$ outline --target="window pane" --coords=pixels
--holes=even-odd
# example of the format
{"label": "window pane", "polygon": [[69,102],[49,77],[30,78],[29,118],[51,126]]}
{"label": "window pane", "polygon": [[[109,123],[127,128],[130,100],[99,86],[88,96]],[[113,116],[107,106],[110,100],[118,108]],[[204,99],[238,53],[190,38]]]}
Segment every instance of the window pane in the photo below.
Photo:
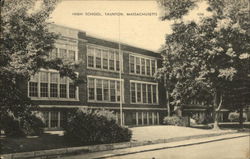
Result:
{"label": "window pane", "polygon": [[103,69],[108,69],[108,50],[103,50]]}
{"label": "window pane", "polygon": [[129,58],[130,62],[130,71],[131,73],[135,73],[134,67],[135,65],[134,56],[130,56],[130,60]]}
{"label": "window pane", "polygon": [[65,84],[60,84],[60,97],[62,98],[66,98],[67,96],[67,85]]}
{"label": "window pane", "polygon": [[58,75],[60,74],[56,73],[50,73],[50,83],[58,83]]}
{"label": "window pane", "polygon": [[56,112],[52,111],[51,114],[51,128],[55,128],[58,127],[58,112]]}
{"label": "window pane", "polygon": [[29,82],[29,96],[32,97],[38,97],[38,83],[36,82]]}
{"label": "window pane", "polygon": [[109,101],[109,81],[107,80],[103,80],[103,87],[104,91],[103,89],[104,93],[104,99],[105,101]]}
{"label": "window pane", "polygon": [[89,46],[87,52],[88,58],[87,56],[88,60],[88,67],[94,67],[94,48],[90,47]]}
{"label": "window pane", "polygon": [[50,85],[50,97],[58,97],[58,84],[52,83]]}
{"label": "window pane", "polygon": [[147,75],[150,75],[150,60],[148,59],[146,59],[146,63]]}
{"label": "window pane", "polygon": [[120,92],[121,94],[120,90],[121,92],[120,87],[120,81],[117,81],[117,90],[116,88],[117,101],[120,101]]}
{"label": "window pane", "polygon": [[60,47],[59,52],[59,58],[66,59],[67,57],[67,50],[65,49],[61,49]]}
{"label": "window pane", "polygon": [[43,82],[48,82],[48,72],[40,72],[40,81]]}
{"label": "window pane", "polygon": [[116,70],[119,71],[120,69],[120,65],[119,52],[117,51],[115,52],[116,58]]}
{"label": "window pane", "polygon": [[94,100],[95,98],[94,99],[95,95],[95,90],[94,79],[89,78],[88,83],[88,94],[89,100]]}
{"label": "window pane", "polygon": [[40,96],[43,97],[48,97],[48,83],[40,83]]}
{"label": "window pane", "polygon": [[144,71],[146,70],[145,65],[145,59],[142,58],[141,61],[141,72],[144,76],[146,72]]}
{"label": "window pane", "polygon": [[76,86],[72,83],[70,83],[69,86],[69,98],[76,98]]}
{"label": "window pane", "polygon": [[98,79],[96,81],[96,87],[97,99],[98,101],[102,101],[102,80]]}
{"label": "window pane", "polygon": [[156,88],[156,85],[153,85],[153,103],[157,103],[156,90],[157,92]]}
{"label": "window pane", "polygon": [[37,72],[35,75],[31,76],[30,81],[34,82],[38,82],[39,76],[39,74]]}
{"label": "window pane", "polygon": [[74,61],[75,61],[75,51],[71,50],[69,50],[68,55],[69,55],[68,59]]}
{"label": "window pane", "polygon": [[139,83],[137,83],[137,102],[140,103],[141,101],[141,84]]}
{"label": "window pane", "polygon": [[140,74],[140,58],[138,57],[136,57],[136,73],[139,74]]}
{"label": "window pane", "polygon": [[102,63],[101,58],[101,50],[99,49],[95,49],[96,61],[96,68],[101,68]]}
{"label": "window pane", "polygon": [[114,58],[115,54],[114,56],[114,51],[110,50],[109,55],[109,68],[110,70],[114,70],[115,66],[114,67],[115,56]]}
{"label": "window pane", "polygon": [[148,93],[148,103],[152,103],[152,99],[151,94],[152,93],[151,89],[151,85],[147,85]]}
{"label": "window pane", "polygon": [[147,97],[146,84],[142,84],[143,96],[143,103],[147,103]]}
{"label": "window pane", "polygon": [[131,99],[132,103],[135,103],[136,101],[135,86],[135,83],[131,83]]}
{"label": "window pane", "polygon": [[117,101],[116,100],[116,96],[115,85],[115,81],[110,81],[110,100],[113,102]]}
{"label": "window pane", "polygon": [[156,74],[155,73],[155,68],[156,70],[155,64],[155,60],[151,60],[152,70],[152,75]]}

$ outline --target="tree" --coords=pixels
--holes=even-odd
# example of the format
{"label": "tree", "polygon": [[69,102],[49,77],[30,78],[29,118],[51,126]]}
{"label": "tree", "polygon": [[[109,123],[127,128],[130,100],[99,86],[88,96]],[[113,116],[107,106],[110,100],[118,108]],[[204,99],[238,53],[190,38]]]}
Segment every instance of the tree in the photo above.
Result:
{"label": "tree", "polygon": [[[173,96],[175,104],[177,104],[188,101],[191,94],[196,98],[204,96],[208,99],[213,98],[215,118],[214,129],[218,128],[218,116],[221,108],[225,102],[224,99],[226,96],[227,92],[236,89],[235,82],[247,80],[249,72],[246,68],[249,68],[249,53],[250,47],[248,43],[250,39],[247,33],[247,29],[249,25],[245,20],[247,14],[240,12],[245,9],[246,1],[240,1],[240,5],[236,5],[239,1],[209,0],[207,1],[209,5],[208,9],[213,15],[200,17],[200,21],[185,21],[182,17],[189,13],[185,10],[189,10],[196,6],[197,1],[185,1],[175,4],[173,0],[163,0],[158,3],[163,6],[163,9],[170,9],[164,13],[162,19],[175,20],[174,24],[172,26],[173,33],[166,36],[166,44],[169,46],[178,46],[166,51],[174,56],[170,58],[164,59],[164,61],[173,61],[172,68],[164,71],[175,77],[176,83],[171,95]],[[170,68],[165,66],[170,63],[163,62],[165,68]],[[197,90],[203,90],[203,95]],[[236,87],[242,87],[241,83]],[[174,3],[174,5],[168,5]],[[184,4],[189,3],[189,5]]]}
{"label": "tree", "polygon": [[29,80],[31,76],[38,72],[41,67],[46,69],[50,68],[58,70],[61,76],[68,76],[77,82],[80,81],[74,71],[78,64],[60,60],[62,59],[49,59],[49,53],[53,49],[55,40],[60,36],[56,34],[48,31],[48,24],[47,20],[57,4],[57,0],[6,0],[1,2],[1,37],[0,74],[0,85],[1,89],[0,94],[0,109],[1,117],[11,112],[15,118],[21,118],[30,114],[31,108],[34,106],[31,101],[21,89],[21,82]]}

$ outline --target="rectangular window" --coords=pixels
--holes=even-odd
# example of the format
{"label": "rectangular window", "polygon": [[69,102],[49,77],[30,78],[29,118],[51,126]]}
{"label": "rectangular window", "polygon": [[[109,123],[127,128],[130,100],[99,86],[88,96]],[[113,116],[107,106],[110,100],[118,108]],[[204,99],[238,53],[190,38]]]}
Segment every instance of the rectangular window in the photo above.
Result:
{"label": "rectangular window", "polygon": [[96,68],[102,68],[101,54],[101,50],[99,49],[95,49],[96,65]]}
{"label": "rectangular window", "polygon": [[103,69],[108,69],[108,59],[109,55],[107,50],[103,50]]}
{"label": "rectangular window", "polygon": [[114,64],[115,60],[115,56],[114,51],[111,51],[110,49],[109,56],[109,68],[110,70],[114,70],[115,68],[115,62]]}
{"label": "rectangular window", "polygon": [[135,67],[134,69],[135,65],[135,60],[134,56],[130,56],[130,60],[129,58],[130,64],[130,73],[135,73]]}
{"label": "rectangular window", "polygon": [[115,81],[110,81],[110,99],[112,102],[116,101],[116,94],[115,87],[116,89],[115,82]]}
{"label": "rectangular window", "polygon": [[136,57],[136,73],[139,74],[140,74],[140,58],[138,57]]}
{"label": "rectangular window", "polygon": [[59,48],[59,58],[66,59],[67,59],[67,50],[65,49]]}
{"label": "rectangular window", "polygon": [[131,83],[131,89],[130,87],[131,91],[131,99],[132,103],[135,103],[136,101],[136,94],[135,87],[135,83]]}
{"label": "rectangular window", "polygon": [[69,50],[68,53],[68,59],[72,61],[75,61],[75,51],[71,50]]}
{"label": "rectangular window", "polygon": [[146,59],[146,71],[147,75],[151,75],[150,70],[150,60],[148,59]]}
{"label": "rectangular window", "polygon": [[67,98],[67,81],[66,77],[61,77],[60,80],[60,97],[63,98]]}
{"label": "rectangular window", "polygon": [[58,73],[51,73],[50,76],[50,97],[58,97]]}
{"label": "rectangular window", "polygon": [[40,97],[48,97],[48,73],[46,72],[41,72],[40,77]]}
{"label": "rectangular window", "polygon": [[88,80],[88,99],[91,100],[95,100],[95,83],[94,79],[90,78]]}
{"label": "rectangular window", "polygon": [[96,98],[98,101],[102,101],[102,80],[98,79],[96,81],[96,91],[97,95]]}
{"label": "rectangular window", "polygon": [[120,65],[119,52],[116,51],[115,53],[116,57],[115,56],[116,60],[116,71],[119,71],[120,69]]}
{"label": "rectangular window", "polygon": [[145,59],[142,58],[141,61],[141,72],[144,76],[146,72],[145,69],[146,71],[145,63]]}
{"label": "rectangular window", "polygon": [[32,97],[38,97],[38,82],[29,82],[29,96]]}
{"label": "rectangular window", "polygon": [[152,94],[150,93],[152,93],[151,89],[151,85],[147,85],[148,95],[148,103],[152,103]]}
{"label": "rectangular window", "polygon": [[51,121],[50,125],[51,123],[51,128],[57,128],[58,126],[58,112],[54,111],[52,111],[51,114]]}
{"label": "rectangular window", "polygon": [[139,83],[137,83],[137,102],[140,103],[141,103],[141,84]]}
{"label": "rectangular window", "polygon": [[152,85],[153,89],[153,103],[157,103],[157,90],[156,85]]}
{"label": "rectangular window", "polygon": [[69,98],[76,98],[76,87],[73,83],[69,83]]}
{"label": "rectangular window", "polygon": [[87,56],[88,63],[88,67],[94,67],[94,48],[90,47],[88,47],[87,54],[88,58]]}
{"label": "rectangular window", "polygon": [[155,63],[156,65],[155,60],[151,60],[152,70],[152,75],[154,75],[156,71],[156,69],[155,65]]}
{"label": "rectangular window", "polygon": [[104,101],[109,101],[109,81],[107,80],[103,80],[103,89]]}
{"label": "rectangular window", "polygon": [[117,100],[118,101],[120,101],[120,92],[121,94],[120,90],[121,92],[120,87],[120,82],[118,80],[116,84],[117,84],[116,94]]}
{"label": "rectangular window", "polygon": [[158,103],[157,98],[157,85],[155,84],[151,84],[139,82],[131,82],[130,84],[131,98],[131,102],[134,103],[138,103],[153,104],[151,103],[156,104]]}
{"label": "rectangular window", "polygon": [[147,85],[146,84],[142,84],[143,98],[143,103],[147,103],[147,91],[146,87]]}

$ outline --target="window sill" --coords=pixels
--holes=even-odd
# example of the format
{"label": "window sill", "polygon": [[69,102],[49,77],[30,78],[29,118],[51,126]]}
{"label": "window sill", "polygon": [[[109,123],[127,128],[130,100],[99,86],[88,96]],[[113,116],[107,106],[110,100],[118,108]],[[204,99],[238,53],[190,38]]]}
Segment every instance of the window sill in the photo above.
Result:
{"label": "window sill", "polygon": [[[87,66],[87,69],[92,70],[100,71],[107,72],[116,73],[120,73],[120,71],[111,70],[98,68],[95,68]],[[123,70],[122,73],[124,73]]]}
{"label": "window sill", "polygon": [[159,105],[159,103],[133,103],[131,102],[130,104],[143,105]]}
{"label": "window sill", "polygon": [[57,98],[43,97],[28,97],[32,100],[45,100],[43,101],[48,100],[53,101],[51,100],[56,101],[79,101],[79,99],[67,98]]}
{"label": "window sill", "polygon": [[[117,102],[105,101],[98,101],[92,100],[88,100],[89,103],[108,103],[115,104],[119,104],[121,102]],[[125,104],[123,101],[122,104]]]}
{"label": "window sill", "polygon": [[145,75],[133,73],[129,73],[129,75],[131,75],[143,77],[153,78],[155,77],[150,75],[149,77],[149,75]]}

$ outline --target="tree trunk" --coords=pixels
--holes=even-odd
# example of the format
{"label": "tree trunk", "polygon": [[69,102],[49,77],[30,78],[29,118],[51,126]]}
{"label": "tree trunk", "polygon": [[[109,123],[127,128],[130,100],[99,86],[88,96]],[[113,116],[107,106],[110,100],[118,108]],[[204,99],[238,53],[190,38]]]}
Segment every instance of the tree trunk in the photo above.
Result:
{"label": "tree trunk", "polygon": [[[169,118],[171,114],[169,113],[171,113],[170,108],[169,94],[169,93],[168,89],[166,92],[167,103],[168,115]],[[167,89],[167,88],[166,87],[166,89]]]}
{"label": "tree trunk", "polygon": [[239,113],[239,122],[240,128],[243,128],[243,119],[244,121],[243,116],[243,107],[241,105]]}
{"label": "tree trunk", "polygon": [[214,99],[214,114],[215,112],[214,117],[214,122],[213,129],[216,130],[220,130],[219,123],[219,117],[222,104],[223,100],[222,93],[220,96],[220,101],[218,107],[217,104],[217,96],[218,96],[216,91]]}

